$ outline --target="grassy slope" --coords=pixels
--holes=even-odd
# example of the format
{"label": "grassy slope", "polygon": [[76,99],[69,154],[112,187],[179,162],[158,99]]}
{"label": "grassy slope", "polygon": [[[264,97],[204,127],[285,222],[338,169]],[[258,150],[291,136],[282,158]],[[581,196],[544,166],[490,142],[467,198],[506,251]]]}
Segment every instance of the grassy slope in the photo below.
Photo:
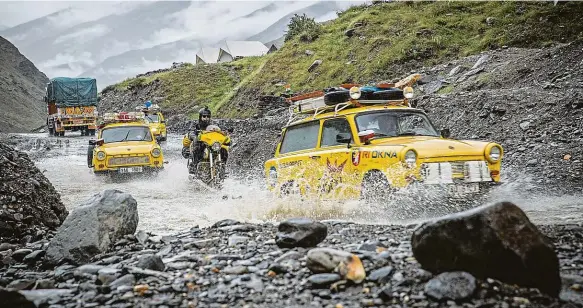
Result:
{"label": "grassy slope", "polygon": [[[399,77],[417,68],[503,46],[541,47],[556,42],[566,42],[583,36],[583,3],[561,3],[555,7],[551,2],[530,3],[518,2],[456,2],[440,1],[426,2],[391,3],[354,7],[340,14],[338,19],[324,25],[322,34],[315,42],[307,43],[291,40],[279,51],[261,58],[244,59],[233,63],[201,66],[192,66],[173,72],[161,73],[138,82],[147,83],[159,77],[163,82],[166,104],[171,105],[194,100],[220,111],[219,116],[247,116],[252,110],[237,111],[233,102],[248,99],[249,93],[278,93],[284,89],[275,85],[282,80],[291,84],[294,91],[319,89],[350,80],[363,83]],[[311,73],[306,70],[316,58],[324,61],[321,65]],[[343,33],[350,28],[356,28],[353,37],[348,37]],[[125,87],[136,80],[129,80],[115,87]],[[306,49],[314,52],[313,56],[306,56]],[[491,23],[485,22],[489,16]]]}

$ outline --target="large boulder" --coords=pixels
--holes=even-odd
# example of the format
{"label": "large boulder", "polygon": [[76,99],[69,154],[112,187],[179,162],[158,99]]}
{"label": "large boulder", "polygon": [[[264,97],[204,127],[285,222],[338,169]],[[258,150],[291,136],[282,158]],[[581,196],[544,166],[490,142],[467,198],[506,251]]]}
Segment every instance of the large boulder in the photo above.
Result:
{"label": "large boulder", "polygon": [[26,154],[16,150],[0,142],[0,242],[11,242],[34,241],[45,235],[48,230],[56,230],[68,215],[68,211],[60,200],[60,196],[46,177],[36,167]]}
{"label": "large boulder", "polygon": [[138,224],[137,202],[131,195],[117,190],[105,190],[89,199],[72,211],[49,244],[46,255],[46,260],[50,262],[57,262],[62,259],[66,259],[81,263],[86,263],[94,256],[108,250],[111,244],[120,239],[125,235],[134,234]]}
{"label": "large boulder", "polygon": [[280,223],[278,227],[278,232],[276,235],[276,244],[281,248],[308,247],[314,247],[325,239],[327,235],[327,227],[322,223],[306,218],[293,218]]}
{"label": "large boulder", "polygon": [[513,203],[501,202],[440,218],[424,223],[415,230],[412,236],[412,248],[414,256],[422,266],[430,272],[437,273],[452,271],[466,271],[479,278],[493,278],[506,282],[528,287],[534,287],[553,296],[557,296],[561,288],[558,259],[552,244],[529,220],[523,211]]}

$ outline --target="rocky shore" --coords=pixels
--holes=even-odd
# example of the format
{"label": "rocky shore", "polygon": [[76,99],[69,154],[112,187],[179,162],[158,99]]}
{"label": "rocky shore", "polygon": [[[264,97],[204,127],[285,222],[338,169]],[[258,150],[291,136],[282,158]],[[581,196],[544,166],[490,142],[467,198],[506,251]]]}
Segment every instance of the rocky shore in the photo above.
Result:
{"label": "rocky shore", "polygon": [[339,221],[316,221],[300,218],[273,224],[252,224],[226,219],[206,228],[195,226],[174,235],[160,236],[136,229],[138,218],[136,203],[131,195],[118,191],[108,190],[94,196],[72,212],[58,230],[41,240],[23,245],[0,244],[0,307],[324,307],[432,307],[443,306],[476,307],[581,307],[583,303],[583,227],[579,225],[547,226],[535,227],[519,208],[512,204],[500,203],[410,226],[362,225]]}

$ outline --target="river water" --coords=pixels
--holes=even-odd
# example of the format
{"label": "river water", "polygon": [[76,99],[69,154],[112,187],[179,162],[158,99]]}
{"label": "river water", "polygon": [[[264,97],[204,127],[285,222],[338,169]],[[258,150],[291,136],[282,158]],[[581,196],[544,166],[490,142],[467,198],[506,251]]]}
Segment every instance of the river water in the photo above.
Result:
{"label": "river water", "polygon": [[[366,204],[354,201],[348,202],[335,202],[307,201],[296,199],[275,199],[263,186],[263,182],[259,175],[253,180],[242,182],[235,180],[227,180],[223,191],[215,193],[202,190],[188,180],[186,161],[180,156],[181,144],[181,136],[169,135],[168,141],[162,145],[166,161],[165,170],[153,178],[140,178],[114,182],[106,177],[96,177],[87,166],[87,146],[89,138],[75,134],[62,138],[49,137],[45,134],[23,134],[15,136],[21,141],[17,148],[28,153],[38,167],[52,183],[61,195],[63,202],[70,211],[90,196],[105,189],[117,189],[131,194],[138,201],[139,221],[138,228],[158,234],[165,234],[190,228],[196,225],[207,226],[218,220],[228,218],[252,222],[275,221],[294,216],[308,216],[318,219],[347,220],[362,223],[401,224],[421,221],[428,217],[401,219],[391,211],[386,210],[386,205]],[[552,224],[563,223],[583,223],[583,199],[581,195],[563,196],[549,196],[545,192],[535,193],[521,193],[528,181],[519,183],[507,183],[494,192],[490,202],[506,200],[514,202],[524,209],[528,216],[536,223]],[[46,150],[47,145],[52,149]]]}

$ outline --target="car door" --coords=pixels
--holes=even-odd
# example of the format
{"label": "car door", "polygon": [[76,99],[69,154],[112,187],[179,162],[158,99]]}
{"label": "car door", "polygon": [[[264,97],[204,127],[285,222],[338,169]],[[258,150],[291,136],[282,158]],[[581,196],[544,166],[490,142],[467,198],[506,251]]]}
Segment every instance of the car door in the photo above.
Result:
{"label": "car door", "polygon": [[320,169],[319,163],[318,147],[320,131],[320,121],[318,120],[287,127],[285,131],[280,145],[278,151],[277,168],[277,172],[282,191],[290,192],[299,189],[302,193],[306,194],[311,192],[313,188],[317,186],[317,179],[320,177],[318,173]]}
{"label": "car door", "polygon": [[356,182],[355,172],[359,162],[360,157],[355,155],[359,153],[352,148],[349,148],[346,143],[339,143],[336,138],[338,134],[347,133],[352,137],[351,142],[354,146],[354,135],[353,130],[348,120],[344,117],[323,120],[320,142],[320,159],[323,170],[322,175],[319,181],[319,188],[322,195],[327,198],[339,198],[348,197],[355,192],[354,186]]}

